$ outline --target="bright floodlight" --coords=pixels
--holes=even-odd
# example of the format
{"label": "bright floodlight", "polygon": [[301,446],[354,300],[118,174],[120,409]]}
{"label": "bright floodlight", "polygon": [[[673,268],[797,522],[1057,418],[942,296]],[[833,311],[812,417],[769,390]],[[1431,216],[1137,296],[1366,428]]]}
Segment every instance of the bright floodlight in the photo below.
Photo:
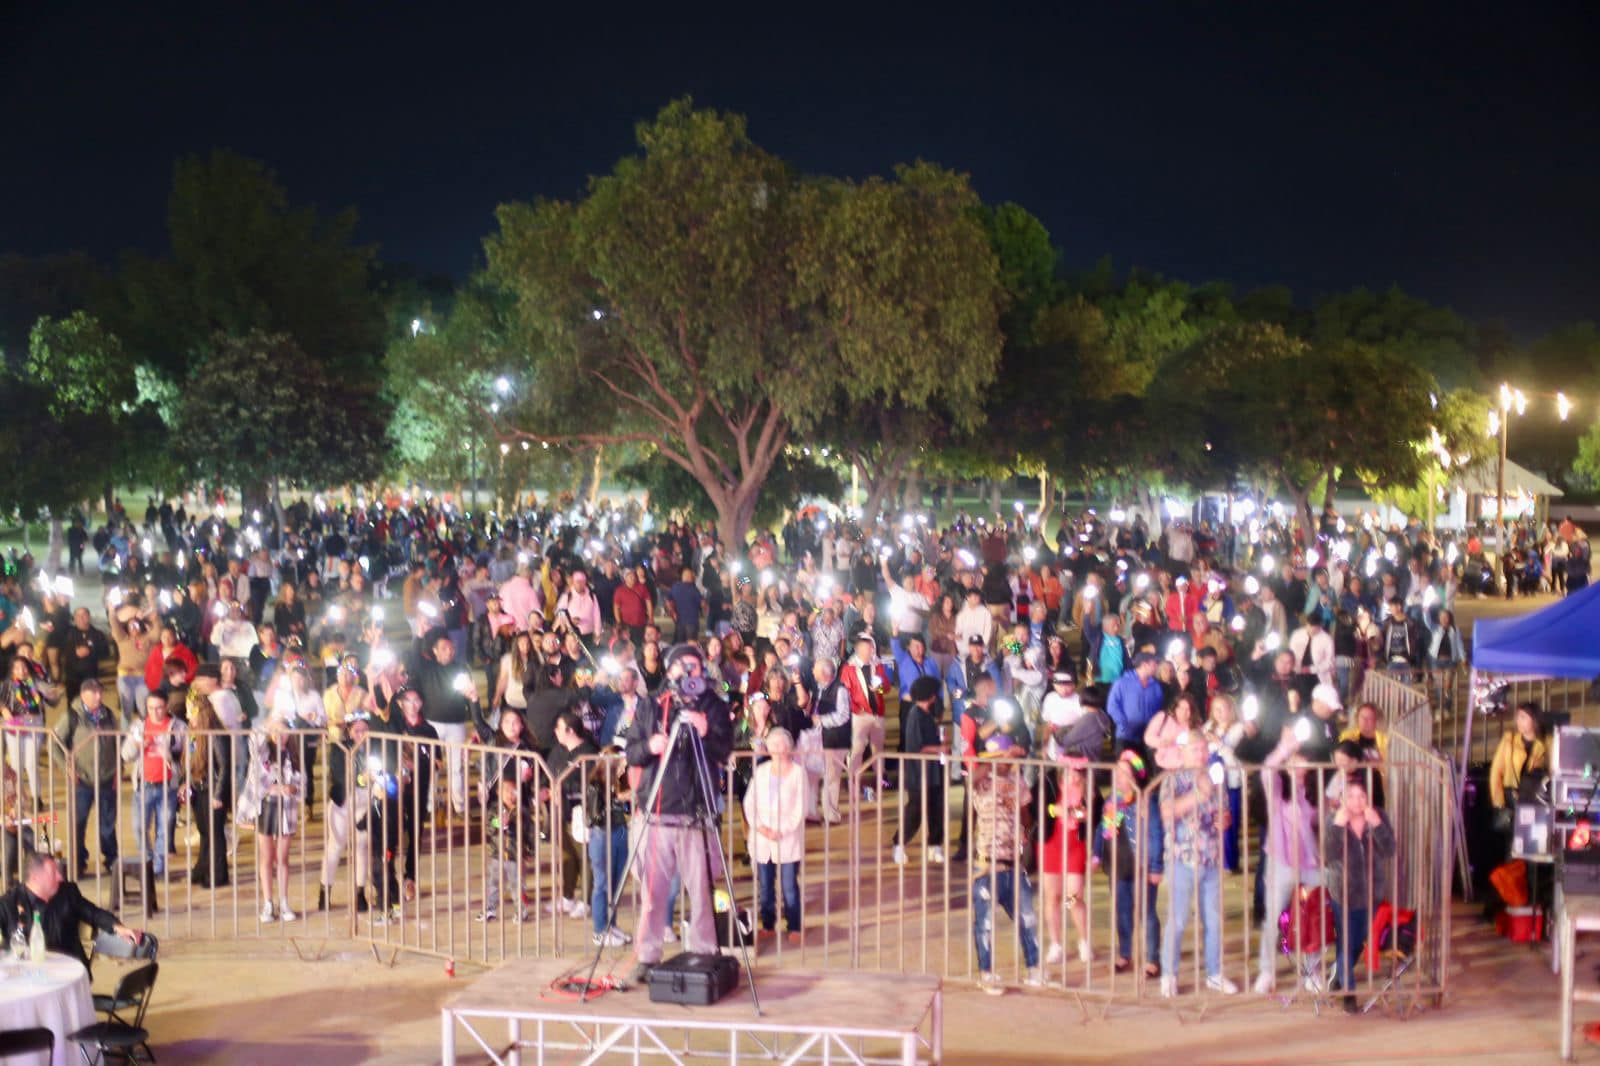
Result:
{"label": "bright floodlight", "polygon": [[1556,397],[1558,416],[1562,421],[1566,421],[1571,413],[1573,406],[1572,400],[1563,393],[1557,393]]}
{"label": "bright floodlight", "polygon": [[506,376],[502,375],[497,377],[494,383],[495,390],[502,395],[508,395],[511,390],[511,384],[510,379]]}

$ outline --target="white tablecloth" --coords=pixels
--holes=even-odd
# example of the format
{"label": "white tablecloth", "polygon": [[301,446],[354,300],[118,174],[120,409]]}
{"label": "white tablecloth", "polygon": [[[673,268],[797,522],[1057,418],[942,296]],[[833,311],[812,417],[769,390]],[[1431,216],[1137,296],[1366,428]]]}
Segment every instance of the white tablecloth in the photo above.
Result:
{"label": "white tablecloth", "polygon": [[54,1059],[50,1060],[42,1054],[7,1059],[7,1066],[14,1063],[41,1066],[48,1061],[54,1066],[64,1066],[82,1060],[67,1038],[69,1034],[96,1021],[88,973],[80,962],[65,955],[50,953],[42,963],[16,962],[7,957],[0,960],[0,1030],[42,1027],[52,1030],[56,1038]]}

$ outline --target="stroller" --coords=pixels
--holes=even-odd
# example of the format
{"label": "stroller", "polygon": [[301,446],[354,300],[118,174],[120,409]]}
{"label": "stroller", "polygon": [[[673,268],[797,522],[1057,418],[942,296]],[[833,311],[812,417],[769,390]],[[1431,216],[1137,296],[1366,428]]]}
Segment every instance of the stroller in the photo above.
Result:
{"label": "stroller", "polygon": [[1279,945],[1283,954],[1297,961],[1299,975],[1307,991],[1312,992],[1314,1008],[1318,1014],[1329,985],[1326,949],[1335,942],[1335,923],[1330,902],[1322,887],[1299,886],[1279,919],[1280,938]]}

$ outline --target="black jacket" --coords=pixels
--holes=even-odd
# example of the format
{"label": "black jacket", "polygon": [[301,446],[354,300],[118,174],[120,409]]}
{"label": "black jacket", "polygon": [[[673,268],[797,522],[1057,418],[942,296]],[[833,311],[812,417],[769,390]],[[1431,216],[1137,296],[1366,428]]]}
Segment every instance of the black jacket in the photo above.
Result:
{"label": "black jacket", "polygon": [[75,883],[65,880],[49,902],[40,901],[24,884],[15,885],[0,898],[0,942],[7,945],[20,919],[26,934],[31,932],[35,912],[41,915],[46,949],[73,957],[88,967],[88,960],[83,947],[80,925],[88,925],[100,932],[112,933],[119,921],[115,915],[87,901]]}
{"label": "black jacket", "polygon": [[[642,798],[649,797],[663,758],[667,759],[665,776],[650,813],[677,815],[693,815],[703,810],[690,741],[681,737],[677,750],[669,750],[660,758],[649,750],[650,737],[670,729],[671,695],[663,694],[637,714],[628,735],[626,753],[628,765],[645,768],[636,794]],[[725,764],[733,745],[733,727],[727,703],[709,688],[694,703],[693,708],[706,714],[708,727],[703,746],[708,763],[715,765]]]}

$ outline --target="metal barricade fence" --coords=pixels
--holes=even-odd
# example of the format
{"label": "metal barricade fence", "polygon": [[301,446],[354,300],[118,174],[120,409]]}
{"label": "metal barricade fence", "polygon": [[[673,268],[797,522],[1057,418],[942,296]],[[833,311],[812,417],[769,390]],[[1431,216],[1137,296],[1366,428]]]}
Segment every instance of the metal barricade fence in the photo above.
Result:
{"label": "metal barricade fence", "polygon": [[[239,760],[268,762],[263,733],[189,730],[165,781],[146,781],[145,752],[128,750],[126,734],[87,734],[71,749],[40,735],[36,794],[8,776],[1,785],[49,835],[86,893],[168,938],[278,937],[297,944],[357,937],[382,957],[407,952],[486,964],[522,955],[586,958],[608,923],[595,907],[616,891],[620,849],[638,844],[642,828],[636,811],[619,832],[631,778],[616,755],[575,758],[555,773],[532,752],[374,732],[360,742],[311,732],[286,732],[278,756],[300,776],[284,785],[273,834],[240,817],[241,800],[261,808]],[[1038,979],[1088,1004],[1156,997],[1161,990],[1142,964],[1159,960],[1158,929],[1172,928],[1172,902],[1216,907],[1224,973],[1253,984],[1263,957],[1282,961],[1272,937],[1278,915],[1264,928],[1253,913],[1261,840],[1260,769],[1251,766],[1226,806],[1237,837],[1235,871],[1217,875],[1216,903],[1169,864],[1170,826],[1158,851],[1151,830],[1167,774],[1146,782],[1121,779],[1115,764],[1012,759],[955,760],[936,754],[886,754],[841,774],[840,822],[822,822],[817,791],[827,783],[816,753],[795,754],[804,787],[783,789],[756,753],[736,752],[719,780],[719,826],[733,890],[727,911],[752,913],[761,964],[818,969],[867,969],[975,980],[986,969],[1006,984]],[[1376,880],[1371,896],[1414,912],[1420,945],[1391,991],[1412,1005],[1444,994],[1448,951],[1451,792],[1446,764],[1401,735],[1386,765],[1360,772],[1382,777],[1399,860],[1358,876]],[[1180,994],[1205,994],[1201,923],[1189,921],[1187,946],[1175,941]],[[637,863],[621,896],[618,929],[637,933],[641,870]],[[1377,994],[1399,965],[1379,955],[1359,973],[1362,989]],[[453,808],[446,765],[452,755],[468,761],[468,796]],[[752,846],[783,858],[785,841],[799,843],[794,863],[753,861]],[[113,811],[113,862],[96,828],[100,810]],[[1304,770],[1318,798],[1337,772],[1319,765]],[[157,852],[179,806],[188,808],[167,856]],[[724,945],[741,935],[726,911],[716,916]],[[87,824],[82,867],[73,847],[75,816]],[[881,773],[895,784],[869,802],[862,793]],[[751,833],[747,813],[776,834]],[[1294,973],[1315,969],[1294,952]],[[623,965],[611,949],[606,970]]]}

